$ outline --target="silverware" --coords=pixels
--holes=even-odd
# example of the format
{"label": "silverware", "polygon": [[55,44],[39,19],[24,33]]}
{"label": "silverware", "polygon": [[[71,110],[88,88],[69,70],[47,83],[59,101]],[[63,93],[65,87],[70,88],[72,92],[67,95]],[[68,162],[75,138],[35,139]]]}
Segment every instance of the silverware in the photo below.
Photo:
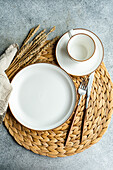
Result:
{"label": "silverware", "polygon": [[89,79],[87,89],[87,94],[86,105],[84,114],[82,124],[81,132],[81,136],[80,141],[82,142],[84,130],[84,127],[86,118],[88,105],[90,97],[91,90],[93,82],[93,80],[95,72],[93,72],[89,77]]}
{"label": "silverware", "polygon": [[68,144],[70,134],[75,120],[76,114],[77,114],[80,103],[82,96],[86,94],[87,88],[87,83],[83,78],[83,80],[80,85],[78,89],[78,92],[80,95],[79,101],[75,112],[70,126],[69,130],[67,134],[66,140],[64,145],[66,146],[67,142]]}

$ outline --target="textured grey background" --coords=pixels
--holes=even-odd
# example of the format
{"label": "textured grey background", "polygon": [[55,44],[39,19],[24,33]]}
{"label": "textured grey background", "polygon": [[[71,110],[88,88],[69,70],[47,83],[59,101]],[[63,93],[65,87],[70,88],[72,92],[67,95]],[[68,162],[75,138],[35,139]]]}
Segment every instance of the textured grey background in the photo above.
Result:
{"label": "textured grey background", "polygon": [[[20,45],[25,37],[28,31],[33,27],[41,23],[41,29],[45,28],[49,29],[55,25],[57,30],[52,34],[50,38],[54,37],[57,35],[62,35],[66,31],[72,28],[84,28],[89,29],[94,32],[99,36],[103,43],[105,50],[105,56],[104,61],[113,81],[113,17],[113,0],[93,0],[95,1],[87,0],[49,0],[14,0],[0,0],[0,54],[7,47],[12,43],[16,42]],[[87,150],[79,154],[73,156],[62,158],[51,158],[37,155],[25,149],[17,144],[9,134],[3,124],[0,128],[0,170],[35,170],[100,170],[113,170],[113,117],[107,131],[101,140],[96,144]]]}

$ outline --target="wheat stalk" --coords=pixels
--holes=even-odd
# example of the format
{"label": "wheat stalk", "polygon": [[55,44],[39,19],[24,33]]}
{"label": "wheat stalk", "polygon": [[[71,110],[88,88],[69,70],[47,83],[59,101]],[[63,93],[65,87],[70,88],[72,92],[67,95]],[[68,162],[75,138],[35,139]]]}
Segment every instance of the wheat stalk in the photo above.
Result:
{"label": "wheat stalk", "polygon": [[46,29],[42,30],[36,37],[34,37],[33,41],[35,41],[47,30]]}
{"label": "wheat stalk", "polygon": [[30,40],[30,36],[31,38],[33,33],[35,29],[36,28],[32,28],[28,34],[26,38],[23,43],[23,44],[21,48],[25,46],[28,42]]}
{"label": "wheat stalk", "polygon": [[24,41],[22,46],[17,54],[15,58],[9,67],[6,71],[7,74],[10,80],[21,68],[22,68],[26,66],[34,63],[43,61],[44,63],[47,59],[47,58],[51,61],[52,61],[50,53],[47,57],[46,55],[44,57],[44,54],[46,54],[48,53],[47,50],[49,48],[57,41],[58,37],[57,37],[50,41],[46,41],[49,34],[55,30],[55,27],[52,28],[47,34],[45,33],[46,29],[42,30],[39,34],[35,36],[31,42],[29,42],[31,39],[35,34],[38,30],[40,26],[40,25],[35,28],[32,28],[29,33],[25,40]]}
{"label": "wheat stalk", "polygon": [[33,27],[27,37],[27,39],[25,40],[23,45],[26,45],[29,41],[36,33],[39,29],[40,27],[40,26],[39,24],[37,27],[33,29]]}

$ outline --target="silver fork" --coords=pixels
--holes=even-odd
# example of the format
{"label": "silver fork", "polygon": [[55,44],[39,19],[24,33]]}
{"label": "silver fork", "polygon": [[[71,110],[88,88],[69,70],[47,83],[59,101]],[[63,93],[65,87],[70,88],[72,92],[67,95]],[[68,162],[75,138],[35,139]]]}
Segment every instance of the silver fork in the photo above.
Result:
{"label": "silver fork", "polygon": [[87,83],[83,78],[83,80],[80,85],[78,89],[78,93],[80,94],[79,103],[78,101],[78,105],[79,107],[80,103],[82,96],[86,94],[87,88]]}
{"label": "silver fork", "polygon": [[81,100],[82,96],[86,94],[87,88],[87,82],[83,79],[78,89],[78,94],[79,92],[80,96],[76,110],[73,116],[72,122],[70,126],[69,130],[67,134],[66,140],[64,145],[66,146],[67,142],[68,144],[70,134],[75,120],[77,112],[78,112],[78,110]]}

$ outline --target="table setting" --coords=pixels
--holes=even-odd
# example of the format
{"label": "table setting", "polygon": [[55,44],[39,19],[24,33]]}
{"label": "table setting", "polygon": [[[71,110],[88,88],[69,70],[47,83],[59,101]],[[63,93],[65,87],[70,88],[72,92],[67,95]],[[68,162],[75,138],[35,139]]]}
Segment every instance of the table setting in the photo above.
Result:
{"label": "table setting", "polygon": [[[110,122],[113,110],[113,84],[109,74],[103,62],[104,54],[104,48],[102,42],[96,34],[89,30],[81,28],[76,28],[69,30],[60,37],[56,37],[51,40],[47,40],[47,37],[55,30],[54,26],[47,34],[45,29],[39,32],[40,25],[31,29],[19,50],[17,43],[8,47],[13,49],[8,52],[8,48],[2,56],[0,60],[0,69],[0,78],[4,76],[5,82],[0,84],[0,91],[2,95],[0,97],[0,122],[4,121],[5,126],[18,144],[35,153],[46,156],[53,157],[63,157],[70,156],[83,151],[99,141],[106,131]],[[3,77],[0,81],[3,82]]]}

